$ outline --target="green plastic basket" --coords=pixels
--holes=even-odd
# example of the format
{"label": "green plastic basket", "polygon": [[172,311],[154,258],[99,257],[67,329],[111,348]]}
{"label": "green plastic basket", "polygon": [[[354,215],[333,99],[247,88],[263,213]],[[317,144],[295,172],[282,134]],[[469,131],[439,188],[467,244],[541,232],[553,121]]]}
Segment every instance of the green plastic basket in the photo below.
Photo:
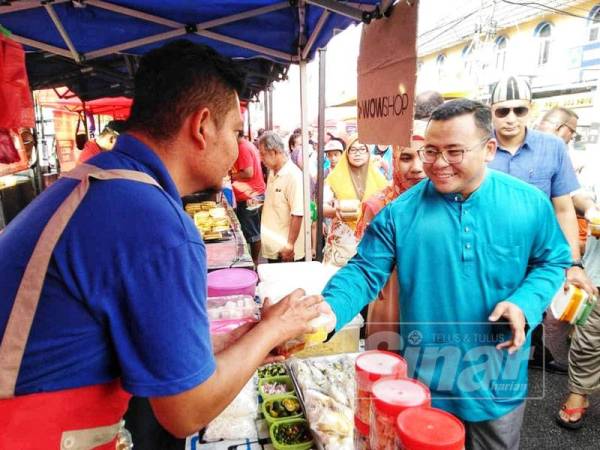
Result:
{"label": "green plastic basket", "polygon": [[[293,382],[289,376],[279,376],[275,377],[271,377],[267,378],[259,379],[258,390],[263,399],[267,399],[275,396],[291,394],[295,393]],[[273,382],[285,383],[287,386],[287,390],[285,393],[273,394],[266,394],[263,390],[263,385],[266,383],[275,383]]]}
{"label": "green plastic basket", "polygon": [[272,443],[273,447],[277,450],[308,450],[314,447],[313,441],[292,445],[283,444],[278,442],[275,437],[275,430],[280,426],[287,424],[300,423],[304,423],[308,428],[308,422],[304,419],[296,418],[298,419],[289,419],[276,422],[271,425],[269,430]]}
{"label": "green plastic basket", "polygon": [[296,414],[284,417],[274,417],[269,414],[267,410],[267,405],[274,402],[284,400],[288,398],[294,399],[300,403],[299,399],[295,395],[287,394],[275,396],[268,398],[262,402],[261,409],[264,417],[268,424],[270,425],[276,422],[280,422],[285,420],[297,418],[302,418],[303,414],[300,406],[299,412]]}

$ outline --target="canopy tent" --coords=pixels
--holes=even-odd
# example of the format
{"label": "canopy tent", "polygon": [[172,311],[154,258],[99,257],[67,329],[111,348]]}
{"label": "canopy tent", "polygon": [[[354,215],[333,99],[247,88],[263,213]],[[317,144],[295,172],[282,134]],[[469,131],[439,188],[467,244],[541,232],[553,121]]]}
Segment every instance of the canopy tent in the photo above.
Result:
{"label": "canopy tent", "polygon": [[[83,101],[89,101],[104,97],[132,97],[134,84],[133,78],[138,64],[139,56],[133,55],[114,55],[78,63],[72,59],[56,55],[50,58],[46,52],[36,51],[27,53],[26,58],[29,81],[33,90],[55,88],[66,86]],[[247,100],[251,99],[275,81],[283,79],[287,76],[288,65],[264,59],[257,58],[250,60],[235,60],[244,76],[244,85],[240,97]]]}
{"label": "canopy tent", "polygon": [[86,102],[81,99],[70,90],[48,89],[35,92],[36,102],[43,107],[66,110],[71,112],[80,113],[84,112],[94,115],[109,115],[116,119],[125,119],[129,116],[132,100],[126,97],[106,97],[93,100]]}
{"label": "canopy tent", "polygon": [[[101,70],[96,71],[126,80],[112,80],[108,87],[130,80],[135,70],[135,57],[172,40],[184,37],[198,43],[209,45],[220,53],[229,57],[249,59],[262,58],[281,64],[299,63],[300,67],[300,83],[303,138],[303,146],[308,148],[306,89],[306,63],[314,57],[318,48],[325,46],[335,33],[358,21],[369,23],[372,19],[382,17],[395,0],[362,0],[356,3],[332,0],[250,0],[244,1],[222,0],[205,0],[201,2],[193,0],[112,0],[0,0],[0,24],[10,31],[13,39],[23,44],[27,50],[43,51],[37,58],[50,60],[59,57],[76,63],[79,71],[91,71],[98,65]],[[309,174],[305,170],[305,233],[307,259],[310,259]],[[78,86],[68,86],[85,100],[108,95],[105,91],[96,97]],[[110,65],[113,58],[123,58],[123,66],[115,68]],[[308,152],[304,152],[304,165],[308,167]]]}

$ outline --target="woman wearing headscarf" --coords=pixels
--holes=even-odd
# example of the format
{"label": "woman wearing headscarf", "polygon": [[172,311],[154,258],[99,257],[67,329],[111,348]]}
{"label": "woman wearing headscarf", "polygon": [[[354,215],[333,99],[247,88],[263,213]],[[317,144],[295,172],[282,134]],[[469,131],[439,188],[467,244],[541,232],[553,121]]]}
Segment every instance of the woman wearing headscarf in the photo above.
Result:
{"label": "woman wearing headscarf", "polygon": [[333,218],[332,224],[328,234],[324,257],[324,262],[340,266],[344,265],[356,252],[357,241],[355,237],[355,230],[360,214],[362,202],[368,199],[377,192],[385,188],[389,184],[384,176],[373,166],[368,146],[360,142],[357,136],[353,136],[349,140],[347,147],[336,167],[328,176],[325,181],[324,197],[325,201],[324,210],[324,216]]}
{"label": "woman wearing headscarf", "polygon": [[[361,216],[356,228],[356,239],[360,240],[369,224],[382,209],[404,192],[424,179],[423,165],[417,153],[418,149],[422,147],[424,131],[426,123],[422,121],[415,121],[413,133],[411,140],[411,147],[405,147],[393,146],[393,183],[367,200],[363,202]],[[392,350],[399,349],[399,344],[397,330],[399,320],[399,288],[395,269],[387,283],[378,296],[378,301],[370,303],[367,315],[366,343],[367,349],[374,349],[385,343],[385,348]]]}

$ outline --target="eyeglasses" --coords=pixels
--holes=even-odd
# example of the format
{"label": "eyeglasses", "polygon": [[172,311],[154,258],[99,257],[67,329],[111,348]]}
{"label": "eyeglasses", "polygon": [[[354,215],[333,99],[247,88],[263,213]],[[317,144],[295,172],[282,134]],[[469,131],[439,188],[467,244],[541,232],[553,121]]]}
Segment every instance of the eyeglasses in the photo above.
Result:
{"label": "eyeglasses", "polygon": [[361,146],[357,147],[353,146],[348,149],[348,153],[351,154],[355,155],[358,154],[364,154],[368,153],[369,149],[365,146]]}
{"label": "eyeglasses", "polygon": [[440,156],[441,156],[446,163],[451,164],[458,164],[463,161],[465,153],[476,149],[489,141],[488,136],[470,148],[462,149],[452,149],[440,151],[433,148],[424,147],[418,150],[419,157],[423,163],[430,164],[435,163]]}
{"label": "eyeglasses", "polygon": [[521,106],[512,108],[506,107],[500,107],[494,110],[494,115],[498,118],[503,118],[509,115],[512,110],[517,117],[523,117],[527,115],[529,111],[529,108],[525,106]]}
{"label": "eyeglasses", "polygon": [[574,138],[577,134],[576,129],[575,129],[570,126],[565,122],[558,125],[557,130],[564,126],[565,127],[570,131]]}

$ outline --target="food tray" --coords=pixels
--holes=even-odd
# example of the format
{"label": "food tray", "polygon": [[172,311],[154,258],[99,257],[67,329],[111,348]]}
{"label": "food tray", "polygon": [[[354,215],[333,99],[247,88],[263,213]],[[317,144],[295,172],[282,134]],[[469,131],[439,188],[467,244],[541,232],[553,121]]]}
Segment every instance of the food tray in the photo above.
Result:
{"label": "food tray", "polygon": [[271,425],[269,430],[272,443],[273,447],[277,450],[308,450],[314,447],[314,442],[307,442],[299,444],[289,445],[283,444],[279,444],[275,436],[275,429],[279,426],[287,424],[300,423],[306,423],[308,426],[308,422],[304,419],[300,419],[288,419],[277,422]]}
{"label": "food tray", "polygon": [[[283,420],[299,418],[303,418],[303,414],[302,407],[299,400],[295,395],[291,394],[284,394],[282,395],[278,395],[265,398],[261,405],[261,411],[265,420],[266,420],[269,425],[279,422]],[[295,414],[290,414],[287,412],[284,412],[290,415],[276,417],[272,416],[269,410],[269,406],[276,402],[283,406],[282,402],[285,400],[290,400],[296,403],[292,406],[295,408],[300,407]]]}
{"label": "food tray", "polygon": [[[299,382],[297,374],[294,369],[294,361],[300,360],[296,358],[292,358],[285,361],[285,365],[293,384],[302,409],[303,415],[310,424],[310,422],[306,407],[305,400],[304,386]],[[331,355],[299,359],[306,362],[306,361],[329,362],[333,363],[338,361],[343,357],[347,357],[351,359],[352,363],[352,367],[354,367],[354,361],[360,353],[347,353],[345,354]],[[310,430],[313,437],[314,447],[318,450],[326,450],[318,434],[310,426]],[[353,389],[352,396],[354,396],[355,389]],[[333,449],[333,446],[328,448]]]}
{"label": "food tray", "polygon": [[[290,376],[278,376],[274,377],[260,378],[259,380],[258,389],[259,393],[264,400],[274,397],[282,395],[293,395],[295,390],[295,386]],[[268,394],[263,391],[263,385],[266,383],[274,383],[276,382],[288,385],[288,390],[284,393],[272,394]]]}

